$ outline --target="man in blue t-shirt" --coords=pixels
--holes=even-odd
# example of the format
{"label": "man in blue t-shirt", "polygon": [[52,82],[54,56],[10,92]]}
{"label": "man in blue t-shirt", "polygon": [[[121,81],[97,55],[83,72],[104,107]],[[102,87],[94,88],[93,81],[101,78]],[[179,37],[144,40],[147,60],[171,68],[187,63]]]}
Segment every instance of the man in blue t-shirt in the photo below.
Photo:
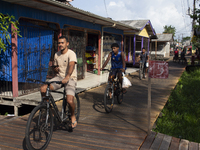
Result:
{"label": "man in blue t-shirt", "polygon": [[[122,87],[122,72],[125,72],[125,65],[124,52],[119,50],[119,45],[117,43],[113,43],[111,46],[112,50],[112,52],[110,52],[107,59],[104,63],[101,69],[101,70],[106,66],[110,59],[111,59],[111,71],[109,75],[108,81],[110,81],[116,77],[117,74],[118,76],[118,78],[121,85],[121,89]],[[126,91],[126,90],[124,89],[122,90],[125,95]]]}

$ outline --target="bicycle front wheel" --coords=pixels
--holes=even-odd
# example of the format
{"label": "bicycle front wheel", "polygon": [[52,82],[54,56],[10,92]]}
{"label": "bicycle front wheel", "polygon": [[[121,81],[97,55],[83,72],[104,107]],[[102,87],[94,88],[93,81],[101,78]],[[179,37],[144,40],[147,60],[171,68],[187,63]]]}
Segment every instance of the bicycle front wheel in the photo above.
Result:
{"label": "bicycle front wheel", "polygon": [[52,113],[51,109],[47,110],[47,106],[45,105],[39,105],[33,109],[29,117],[27,122],[25,134],[25,138],[28,149],[33,150],[45,150],[48,145],[51,139],[53,131],[53,120]]}
{"label": "bicycle front wheel", "polygon": [[106,87],[104,94],[104,104],[105,110],[108,114],[109,113],[112,111],[114,103],[114,93],[113,92],[114,90],[112,85],[108,84]]}

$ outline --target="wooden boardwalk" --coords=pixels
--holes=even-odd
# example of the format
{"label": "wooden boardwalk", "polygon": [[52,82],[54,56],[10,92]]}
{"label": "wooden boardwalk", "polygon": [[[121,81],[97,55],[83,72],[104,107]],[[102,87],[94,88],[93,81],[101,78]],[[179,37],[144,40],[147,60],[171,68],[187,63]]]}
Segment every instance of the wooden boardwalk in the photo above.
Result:
{"label": "wooden boardwalk", "polygon": [[[146,133],[128,129],[125,127],[116,127],[112,125],[108,126],[105,121],[105,119],[99,121],[99,125],[93,125],[89,123],[79,123],[77,127],[73,132],[69,132],[65,129],[58,129],[53,132],[53,136],[49,145],[47,149],[49,150],[62,149],[100,149],[109,149],[113,150],[122,149],[138,149],[143,140],[146,135]],[[1,150],[26,149],[26,145],[24,140],[25,134],[25,129],[28,115],[16,118],[7,118],[1,119],[0,128],[1,128],[0,133],[0,146]]]}
{"label": "wooden boardwalk", "polygon": [[[102,103],[105,86],[105,84],[99,87],[80,93],[79,94],[81,105],[81,113],[77,128],[74,129],[73,132],[68,132],[65,128],[61,128],[54,130],[51,142],[47,148],[47,150],[64,149],[73,149],[78,150],[91,149],[108,150],[112,149],[119,150],[119,149],[136,150],[141,147],[147,136],[148,123],[147,118],[147,79],[139,80],[137,72],[128,76],[133,86],[128,88],[123,103],[119,105],[116,100],[112,113],[107,114]],[[174,88],[184,69],[183,65],[177,63],[169,62],[169,78],[165,80],[152,79],[152,99],[151,122],[152,127],[162,109],[167,101],[171,91]],[[2,116],[0,119],[0,150],[26,149],[26,145],[24,140],[26,124],[28,115],[10,118]]]}
{"label": "wooden boardwalk", "polygon": [[198,143],[193,142],[189,142],[188,140],[176,138],[171,136],[166,135],[159,133],[151,132],[146,138],[144,142],[139,150],[200,150],[200,144]]}

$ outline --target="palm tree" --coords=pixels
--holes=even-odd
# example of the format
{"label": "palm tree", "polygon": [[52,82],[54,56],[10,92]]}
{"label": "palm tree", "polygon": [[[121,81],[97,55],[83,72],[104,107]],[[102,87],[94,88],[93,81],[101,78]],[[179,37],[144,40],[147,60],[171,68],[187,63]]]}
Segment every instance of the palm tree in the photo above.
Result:
{"label": "palm tree", "polygon": [[176,29],[174,29],[176,28],[170,25],[170,26],[165,25],[163,28],[164,28],[163,34],[164,33],[165,33],[173,34],[173,38],[175,35]]}

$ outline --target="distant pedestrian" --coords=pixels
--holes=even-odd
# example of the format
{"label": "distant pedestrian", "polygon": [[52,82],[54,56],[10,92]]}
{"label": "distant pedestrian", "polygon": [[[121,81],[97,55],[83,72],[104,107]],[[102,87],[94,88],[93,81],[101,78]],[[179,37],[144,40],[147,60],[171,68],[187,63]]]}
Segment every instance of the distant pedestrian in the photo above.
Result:
{"label": "distant pedestrian", "polygon": [[185,51],[183,49],[181,52],[181,60],[183,60],[186,64],[187,61],[185,57]]}
{"label": "distant pedestrian", "polygon": [[176,61],[178,58],[178,48],[176,48],[174,52],[174,55]]}
{"label": "distant pedestrian", "polygon": [[149,63],[149,57],[148,53],[147,53],[145,48],[143,46],[141,54],[138,56],[142,62],[144,66],[145,73],[144,78],[146,78],[148,66],[147,68],[146,64],[148,61]]}

